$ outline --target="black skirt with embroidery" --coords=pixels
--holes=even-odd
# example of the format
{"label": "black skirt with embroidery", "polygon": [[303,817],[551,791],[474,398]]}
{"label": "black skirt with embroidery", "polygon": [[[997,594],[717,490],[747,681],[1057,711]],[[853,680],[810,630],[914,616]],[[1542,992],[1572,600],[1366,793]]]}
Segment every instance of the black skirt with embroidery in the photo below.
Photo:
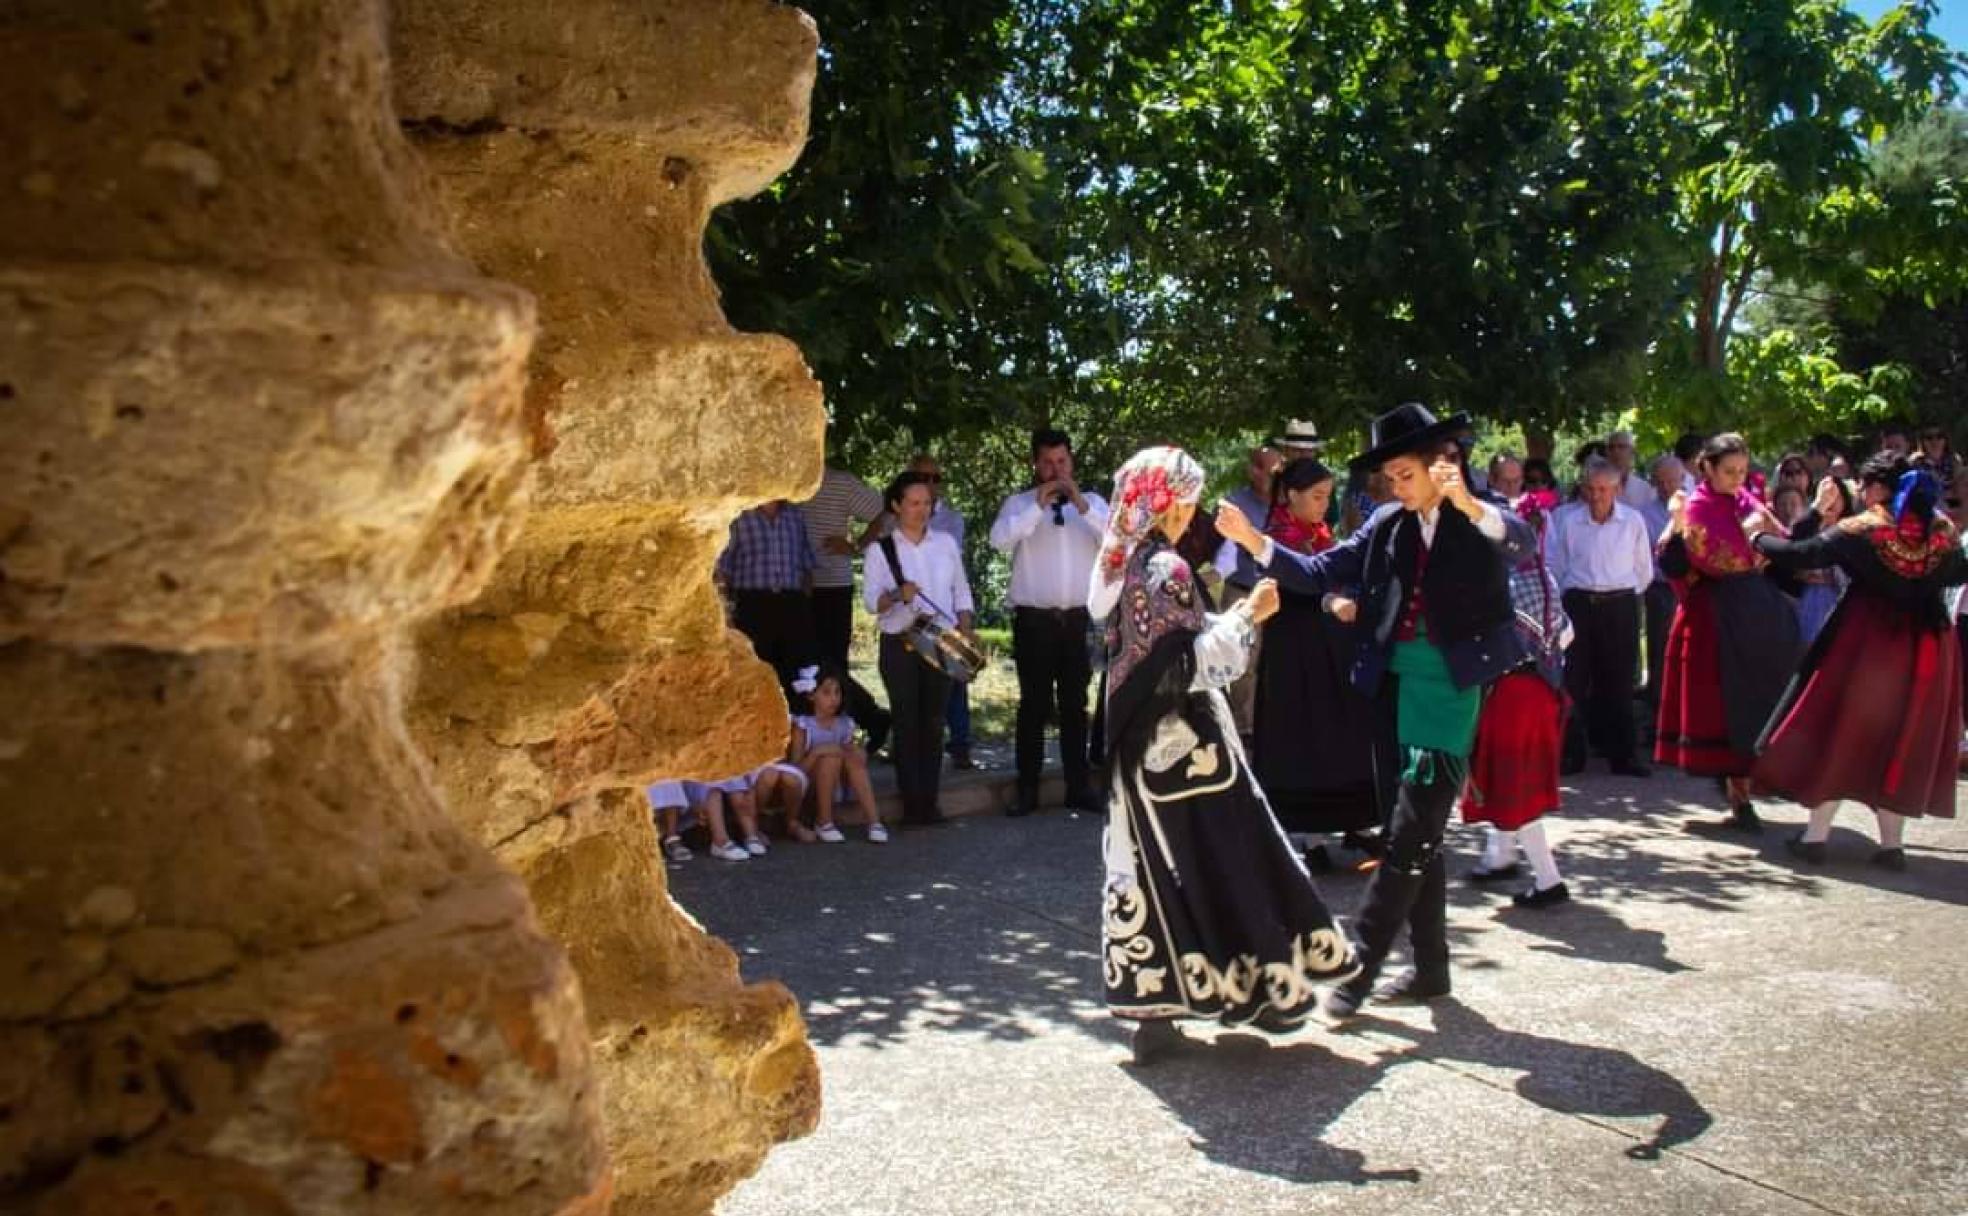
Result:
{"label": "black skirt with embroidery", "polygon": [[1114,756],[1110,831],[1126,830],[1132,857],[1132,883],[1108,883],[1103,914],[1105,991],[1112,1012],[1129,1018],[1199,1017],[1241,1026],[1272,1010],[1271,1020],[1288,1023],[1304,1019],[1312,1008],[1315,984],[1353,975],[1358,965],[1300,858],[1257,791],[1221,692],[1192,692],[1194,632],[1165,635],[1108,700]]}

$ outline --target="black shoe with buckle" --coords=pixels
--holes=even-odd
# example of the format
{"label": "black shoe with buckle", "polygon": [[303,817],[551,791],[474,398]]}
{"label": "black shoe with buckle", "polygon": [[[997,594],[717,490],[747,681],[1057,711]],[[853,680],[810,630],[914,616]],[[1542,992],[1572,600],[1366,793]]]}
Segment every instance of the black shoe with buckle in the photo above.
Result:
{"label": "black shoe with buckle", "polygon": [[1550,887],[1544,888],[1531,887],[1519,892],[1513,896],[1513,902],[1517,907],[1532,908],[1544,908],[1568,902],[1570,898],[1569,891],[1565,883],[1561,881]]}

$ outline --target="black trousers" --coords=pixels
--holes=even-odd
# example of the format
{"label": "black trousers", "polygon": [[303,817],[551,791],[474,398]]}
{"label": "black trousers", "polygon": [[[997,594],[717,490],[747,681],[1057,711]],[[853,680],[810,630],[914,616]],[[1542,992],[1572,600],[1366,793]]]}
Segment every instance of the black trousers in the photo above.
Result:
{"label": "black trousers", "polygon": [[1021,799],[1035,799],[1044,765],[1045,727],[1056,706],[1058,717],[1060,746],[1068,799],[1077,799],[1087,788],[1087,698],[1091,671],[1086,642],[1089,614],[1085,609],[1049,610],[1021,608],[1014,609],[1013,646],[1020,696],[1016,717],[1016,762],[1018,791]]}
{"label": "black trousers", "polygon": [[1582,763],[1589,754],[1588,738],[1614,763],[1630,762],[1635,755],[1634,685],[1639,646],[1639,596],[1632,593],[1597,593],[1575,590],[1564,593],[1563,605],[1574,626],[1574,644],[1566,651],[1565,684],[1576,710],[1568,721],[1564,747],[1568,762]]}
{"label": "black trousers", "polygon": [[1644,696],[1649,705],[1658,707],[1666,638],[1677,604],[1676,596],[1669,583],[1657,580],[1650,585],[1643,598],[1645,625],[1647,672]]}
{"label": "black trousers", "polygon": [[[854,588],[815,587],[811,593],[811,605],[818,657],[845,673],[849,671],[854,601]],[[869,751],[879,750],[885,745],[891,730],[892,717],[864,686],[849,675],[844,690],[844,710],[867,734]]]}
{"label": "black trousers", "polygon": [[1449,952],[1446,930],[1446,869],[1442,846],[1446,825],[1462,784],[1464,766],[1437,755],[1425,767],[1426,781],[1402,781],[1396,791],[1387,831],[1385,859],[1372,875],[1361,902],[1354,929],[1356,950],[1363,969],[1348,985],[1361,993],[1370,991],[1403,926],[1407,926],[1414,965],[1423,979],[1448,982]]}
{"label": "black trousers", "polygon": [[783,684],[790,682],[800,668],[812,664],[818,656],[813,620],[812,601],[806,591],[741,590],[733,592],[733,625],[750,639],[759,658],[774,668]]}
{"label": "black trousers", "polygon": [[940,784],[945,709],[952,680],[913,652],[899,635],[883,634],[880,642],[879,667],[893,717],[893,756],[905,820],[918,822],[936,817]]}

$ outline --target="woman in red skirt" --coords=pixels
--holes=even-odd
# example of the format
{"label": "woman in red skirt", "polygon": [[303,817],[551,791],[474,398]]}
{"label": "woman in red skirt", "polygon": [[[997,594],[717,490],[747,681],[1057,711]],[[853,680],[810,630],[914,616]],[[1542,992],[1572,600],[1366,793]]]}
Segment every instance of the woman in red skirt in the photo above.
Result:
{"label": "woman in red skirt", "polygon": [[1736,826],[1753,833],[1762,827],[1749,797],[1756,742],[1775,708],[1801,653],[1796,613],[1790,601],[1764,573],[1766,561],[1751,545],[1741,521],[1764,513],[1763,505],[1743,489],[1749,473],[1749,451],[1741,436],[1725,433],[1708,440],[1697,462],[1702,481],[1691,497],[1677,494],[1670,505],[1671,521],[1660,547],[1661,568],[1675,586],[1680,601],[1664,647],[1662,689],[1657,722],[1656,760],[1696,775],[1720,778]]}
{"label": "woman in red skirt", "polygon": [[1952,523],[1938,510],[1942,494],[1938,480],[1926,470],[1909,470],[1904,457],[1881,452],[1860,470],[1864,511],[1809,541],[1789,542],[1769,533],[1775,522],[1761,518],[1749,522],[1757,550],[1778,567],[1796,570],[1842,567],[1853,581],[1794,676],[1761,741],[1754,780],[1812,808],[1809,827],[1788,843],[1792,852],[1815,865],[1825,860],[1827,838],[1840,799],[1867,803],[1877,814],[1880,844],[1872,863],[1895,871],[1906,868],[1902,842],[1905,816],[1953,817],[1962,727],[1959,643],[1947,614],[1944,591],[1968,578],[1968,565]]}
{"label": "woman in red skirt", "polygon": [[[1568,901],[1569,892],[1558,871],[1541,817],[1558,808],[1565,699],[1563,689],[1563,652],[1572,640],[1572,626],[1561,606],[1559,588],[1546,568],[1541,547],[1532,557],[1513,568],[1509,581],[1518,630],[1533,658],[1500,678],[1490,689],[1479,718],[1468,783],[1461,802],[1463,821],[1488,825],[1483,861],[1467,875],[1473,883],[1490,883],[1514,878],[1519,872],[1517,853],[1520,846],[1532,869],[1532,882],[1512,897],[1520,907],[1543,907]],[[1559,504],[1555,492],[1536,489],[1521,496],[1511,507],[1542,537],[1549,512]]]}

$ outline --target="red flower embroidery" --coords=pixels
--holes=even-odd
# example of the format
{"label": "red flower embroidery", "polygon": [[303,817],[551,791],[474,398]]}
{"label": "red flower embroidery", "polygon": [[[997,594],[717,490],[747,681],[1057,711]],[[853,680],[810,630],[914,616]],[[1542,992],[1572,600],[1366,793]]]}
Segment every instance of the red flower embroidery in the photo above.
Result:
{"label": "red flower embroidery", "polygon": [[1165,489],[1158,488],[1152,494],[1149,505],[1152,512],[1157,515],[1167,512],[1172,504],[1172,495]]}

